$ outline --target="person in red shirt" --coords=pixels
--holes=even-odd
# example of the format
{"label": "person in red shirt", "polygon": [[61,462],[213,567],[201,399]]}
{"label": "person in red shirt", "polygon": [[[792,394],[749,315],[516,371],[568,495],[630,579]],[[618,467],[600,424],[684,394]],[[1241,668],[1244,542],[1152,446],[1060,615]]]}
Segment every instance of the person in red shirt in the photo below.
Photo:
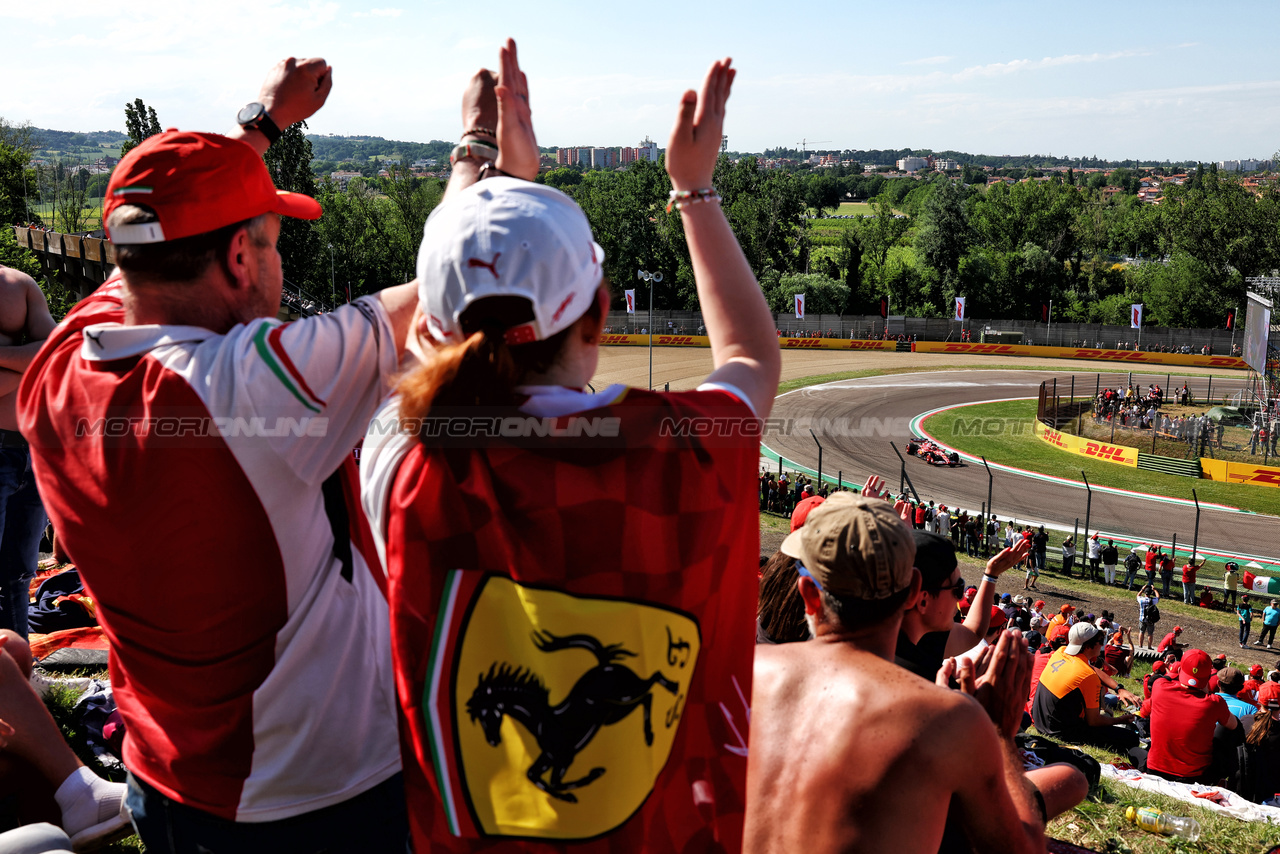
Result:
{"label": "person in red shirt", "polygon": [[914,516],[914,527],[917,529],[923,529],[925,526],[926,509],[922,502],[915,507]]}
{"label": "person in red shirt", "polygon": [[713,63],[700,93],[685,92],[665,158],[711,345],[713,372],[696,390],[665,393],[614,385],[592,390],[610,297],[600,249],[584,213],[565,193],[534,182],[539,163],[523,79],[509,41],[498,83],[498,173],[442,201],[426,224],[418,260],[420,365],[410,368],[367,432],[361,458],[362,499],[387,570],[393,667],[397,683],[406,795],[415,851],[439,854],[483,851],[665,852],[742,847],[747,785],[747,741],[757,596],[758,510],[749,498],[757,469],[760,424],[772,406],[782,363],[769,308],[711,185],[733,72],[728,60]]}
{"label": "person in red shirt", "polygon": [[1171,653],[1180,658],[1184,646],[1178,640],[1183,631],[1182,626],[1175,626],[1175,628],[1163,638],[1157,649],[1157,654],[1161,656]]}
{"label": "person in red shirt", "polygon": [[1242,699],[1257,705],[1258,692],[1262,686],[1263,669],[1261,665],[1255,664],[1250,666],[1248,672],[1248,676],[1237,696]]}
{"label": "person in red shirt", "polygon": [[[1113,670],[1114,674],[1124,678],[1129,675],[1136,652],[1136,646],[1132,640],[1131,630],[1121,626],[1111,634],[1108,642],[1103,651],[1103,656],[1106,663]],[[1127,634],[1128,650],[1126,651],[1124,641]]]}
{"label": "person in red shirt", "polygon": [[1186,564],[1182,567],[1182,581],[1183,587],[1184,603],[1193,605],[1196,604],[1195,594],[1196,590],[1196,578],[1198,569],[1202,567],[1207,559],[1202,559],[1198,565],[1193,559],[1189,559]]}
{"label": "person in red shirt", "polygon": [[1233,731],[1240,725],[1221,696],[1206,693],[1212,667],[1209,657],[1203,650],[1190,649],[1182,657],[1178,681],[1158,680],[1153,687],[1149,705],[1151,744],[1147,759],[1147,772],[1178,782],[1214,784],[1225,775],[1226,750],[1215,756],[1214,733],[1216,724]]}
{"label": "person in red shirt", "polygon": [[1162,678],[1166,678],[1166,663],[1162,660],[1157,660],[1152,664],[1151,671],[1142,679],[1144,700],[1150,699],[1152,691],[1152,686],[1155,681]]}

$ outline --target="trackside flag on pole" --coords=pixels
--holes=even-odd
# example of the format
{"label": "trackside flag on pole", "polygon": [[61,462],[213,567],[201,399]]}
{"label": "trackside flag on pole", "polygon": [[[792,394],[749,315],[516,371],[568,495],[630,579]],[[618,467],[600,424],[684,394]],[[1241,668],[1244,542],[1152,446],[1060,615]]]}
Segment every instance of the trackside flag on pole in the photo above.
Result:
{"label": "trackside flag on pole", "polygon": [[1236,311],[1234,308],[1229,310],[1227,314],[1226,327],[1227,330],[1234,331],[1235,327],[1235,317]]}
{"label": "trackside flag on pole", "polygon": [[1131,328],[1136,329],[1142,329],[1143,311],[1143,304],[1131,304]]}
{"label": "trackside flag on pole", "polygon": [[805,295],[802,293],[798,293],[794,295],[795,303],[795,317],[802,320],[805,316]]}
{"label": "trackside flag on pole", "polygon": [[961,321],[965,319],[965,302],[966,298],[962,297],[955,297],[956,307],[954,320]]}
{"label": "trackside flag on pole", "polygon": [[1257,576],[1247,570],[1242,578],[1243,586],[1246,591],[1269,595],[1280,594],[1280,578]]}
{"label": "trackside flag on pole", "polygon": [[635,297],[636,291],[633,289],[623,291],[624,292],[626,303],[626,309],[628,314],[635,314]]}

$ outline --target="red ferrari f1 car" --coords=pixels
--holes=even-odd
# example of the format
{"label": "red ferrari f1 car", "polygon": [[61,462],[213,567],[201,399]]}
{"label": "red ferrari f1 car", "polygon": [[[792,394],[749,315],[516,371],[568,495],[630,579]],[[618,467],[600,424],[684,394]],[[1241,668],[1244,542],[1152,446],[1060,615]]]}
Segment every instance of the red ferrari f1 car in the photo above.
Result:
{"label": "red ferrari f1 car", "polygon": [[906,445],[907,453],[920,459],[932,465],[954,467],[961,464],[958,453],[950,452],[930,440],[912,440]]}

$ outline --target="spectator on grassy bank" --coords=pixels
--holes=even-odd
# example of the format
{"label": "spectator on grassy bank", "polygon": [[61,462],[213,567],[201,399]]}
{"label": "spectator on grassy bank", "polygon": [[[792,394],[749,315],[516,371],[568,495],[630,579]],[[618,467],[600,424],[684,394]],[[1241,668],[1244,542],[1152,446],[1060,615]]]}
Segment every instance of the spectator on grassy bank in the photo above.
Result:
{"label": "spectator on grassy bank", "polygon": [[782,544],[806,568],[798,584],[816,640],[807,643],[758,648],[752,699],[750,768],[744,852],[791,852],[800,838],[811,851],[937,851],[945,835],[949,807],[955,802],[958,833],[977,851],[1043,851],[1044,809],[1032,795],[1011,745],[1021,719],[1020,696],[1030,664],[1019,639],[1002,633],[982,680],[986,708],[963,694],[903,673],[891,660],[903,613],[919,595],[920,573],[912,567],[915,549],[910,532],[883,503],[835,496],[812,514],[805,526]]}
{"label": "spectator on grassy bank", "polygon": [[1208,692],[1207,688],[1212,666],[1208,655],[1200,649],[1190,649],[1184,653],[1180,662],[1177,682],[1158,679],[1152,687],[1151,698],[1144,703],[1144,716],[1149,718],[1151,743],[1146,762],[1146,772],[1178,782],[1216,784],[1233,770],[1235,745],[1229,738],[1215,739],[1215,727],[1221,726],[1228,731],[1235,731],[1240,724],[1222,697]]}
{"label": "spectator on grassy bank", "polygon": [[1138,737],[1133,730],[1123,725],[1133,720],[1134,716],[1128,713],[1113,717],[1102,710],[1101,702],[1103,682],[1091,663],[1100,655],[1104,641],[1102,632],[1091,624],[1081,622],[1071,627],[1067,645],[1053,654],[1041,675],[1033,701],[1032,714],[1037,730],[1046,735],[1073,743],[1085,743],[1124,752],[1138,745]]}

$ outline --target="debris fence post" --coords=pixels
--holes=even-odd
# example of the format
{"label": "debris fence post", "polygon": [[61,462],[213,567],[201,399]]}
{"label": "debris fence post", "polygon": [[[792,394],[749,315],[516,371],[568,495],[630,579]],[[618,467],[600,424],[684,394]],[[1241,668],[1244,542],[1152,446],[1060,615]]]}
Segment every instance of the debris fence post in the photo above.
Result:
{"label": "debris fence post", "polygon": [[1086,486],[1087,496],[1085,524],[1086,538],[1090,529],[1091,513],[1091,485],[1088,480],[1087,476],[1082,469],[1082,475]]}
{"label": "debris fence post", "polygon": [[817,478],[820,488],[822,481],[822,463],[823,449],[813,430],[810,428],[809,432],[810,432],[818,448]]}
{"label": "debris fence post", "polygon": [[1193,544],[1191,558],[1191,562],[1195,562],[1198,546],[1198,532],[1200,521],[1200,506],[1198,502],[1198,497],[1195,489],[1192,489],[1193,499],[1195,501],[1196,511],[1195,526],[1193,536]]}
{"label": "debris fence post", "polygon": [[[992,486],[993,476],[985,456],[981,458],[988,475],[988,487],[987,500],[986,504],[989,517],[993,509],[992,498]],[[988,550],[988,557],[989,555],[989,548]]]}

